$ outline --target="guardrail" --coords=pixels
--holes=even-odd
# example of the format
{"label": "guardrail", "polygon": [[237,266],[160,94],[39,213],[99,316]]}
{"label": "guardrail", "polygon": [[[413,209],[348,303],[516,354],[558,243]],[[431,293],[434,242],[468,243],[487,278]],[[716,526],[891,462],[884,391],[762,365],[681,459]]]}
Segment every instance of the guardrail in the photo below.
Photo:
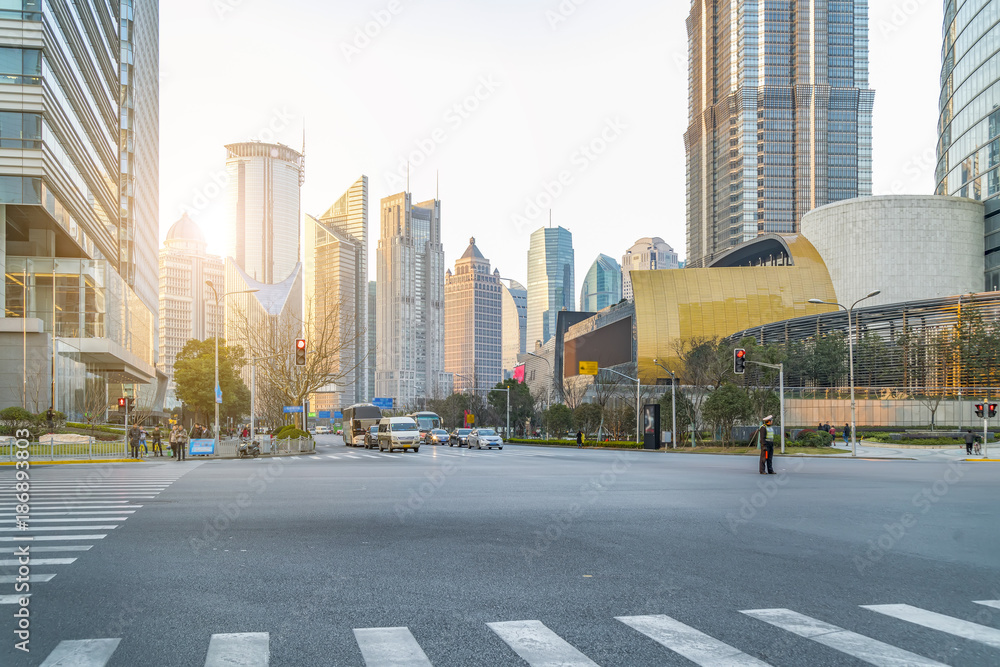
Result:
{"label": "guardrail", "polygon": [[[33,462],[83,460],[121,459],[130,458],[127,440],[103,441],[88,436],[86,441],[75,437],[70,441],[60,441],[58,436],[46,442],[31,442],[28,448],[29,460]],[[315,451],[315,441],[307,438],[276,440],[266,438],[261,441],[261,454],[270,456],[291,455]],[[236,458],[240,439],[226,439],[218,441],[214,454],[193,456],[188,452],[187,457],[213,459]],[[16,460],[16,439],[8,436],[0,436],[0,462],[11,462]],[[161,446],[165,458],[171,457],[172,451],[168,442],[164,441]],[[152,458],[153,451],[151,441],[147,441],[145,458]]]}

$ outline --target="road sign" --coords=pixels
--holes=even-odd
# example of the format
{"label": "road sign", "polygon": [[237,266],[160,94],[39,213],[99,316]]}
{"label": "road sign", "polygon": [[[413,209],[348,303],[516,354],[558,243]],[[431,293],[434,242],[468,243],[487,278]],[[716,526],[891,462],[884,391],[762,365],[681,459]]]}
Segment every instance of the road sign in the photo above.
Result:
{"label": "road sign", "polygon": [[309,418],[315,418],[317,417],[317,413],[315,412],[309,412],[308,414]]}
{"label": "road sign", "polygon": [[579,375],[597,375],[599,371],[599,364],[595,361],[579,361]]}
{"label": "road sign", "polygon": [[[333,416],[334,419],[342,419],[344,414],[340,411],[334,411]],[[327,417],[329,417],[329,414],[327,414]]]}
{"label": "road sign", "polygon": [[320,419],[328,419],[332,416],[330,411],[325,411],[321,410],[316,413]]}
{"label": "road sign", "polygon": [[213,455],[215,452],[215,439],[193,439],[189,441],[188,455]]}
{"label": "road sign", "polygon": [[303,406],[283,406],[283,413],[303,413]]}
{"label": "road sign", "polygon": [[393,409],[394,398],[372,398],[372,404],[382,409]]}

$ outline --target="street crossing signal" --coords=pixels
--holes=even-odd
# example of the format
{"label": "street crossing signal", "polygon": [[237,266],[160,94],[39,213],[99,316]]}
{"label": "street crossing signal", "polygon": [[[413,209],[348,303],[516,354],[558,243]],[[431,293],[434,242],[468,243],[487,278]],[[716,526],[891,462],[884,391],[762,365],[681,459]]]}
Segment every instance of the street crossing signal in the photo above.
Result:
{"label": "street crossing signal", "polygon": [[122,397],[118,399],[118,402],[119,408],[124,408],[126,404],[126,398]]}
{"label": "street crossing signal", "polygon": [[741,348],[734,350],[734,372],[737,374],[741,374],[745,373],[746,355],[746,350]]}
{"label": "street crossing signal", "polygon": [[306,365],[306,343],[305,339],[296,339],[295,364],[301,366]]}
{"label": "street crossing signal", "polygon": [[975,409],[976,416],[981,418],[984,417],[984,405],[981,403],[977,403],[974,405]]}
{"label": "street crossing signal", "polygon": [[119,397],[118,402],[119,410],[126,408],[130,411],[134,408],[134,398]]}
{"label": "street crossing signal", "polygon": [[988,418],[992,418],[996,416],[997,407],[997,403],[988,403]]}

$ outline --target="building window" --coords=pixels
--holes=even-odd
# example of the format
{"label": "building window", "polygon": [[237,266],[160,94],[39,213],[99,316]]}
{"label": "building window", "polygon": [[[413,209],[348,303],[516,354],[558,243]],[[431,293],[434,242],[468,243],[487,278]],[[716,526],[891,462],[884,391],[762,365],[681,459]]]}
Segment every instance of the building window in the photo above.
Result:
{"label": "building window", "polygon": [[0,0],[0,19],[8,19],[30,21],[42,21],[41,6],[42,0]]}
{"label": "building window", "polygon": [[41,149],[42,129],[41,114],[0,111],[0,148]]}
{"label": "building window", "polygon": [[35,85],[41,85],[41,51],[36,49],[24,49],[12,47],[0,47],[0,83]]}

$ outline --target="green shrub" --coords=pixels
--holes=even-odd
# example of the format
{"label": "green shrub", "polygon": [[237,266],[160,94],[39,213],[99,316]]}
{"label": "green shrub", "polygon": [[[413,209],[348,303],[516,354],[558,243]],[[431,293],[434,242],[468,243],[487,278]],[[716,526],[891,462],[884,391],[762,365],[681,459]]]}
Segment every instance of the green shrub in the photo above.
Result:
{"label": "green shrub", "polygon": [[[521,444],[575,446],[575,439],[537,439],[509,438],[504,441],[514,444]],[[587,447],[634,448],[642,449],[642,443],[619,441],[589,441],[585,440],[583,444]]]}
{"label": "green shrub", "polygon": [[288,439],[303,438],[307,439],[312,438],[310,434],[294,427],[295,426],[286,426],[279,431],[276,435],[276,439]]}
{"label": "green shrub", "polygon": [[798,433],[795,442],[795,446],[806,447],[830,447],[834,438],[829,433],[810,429],[806,429]]}

